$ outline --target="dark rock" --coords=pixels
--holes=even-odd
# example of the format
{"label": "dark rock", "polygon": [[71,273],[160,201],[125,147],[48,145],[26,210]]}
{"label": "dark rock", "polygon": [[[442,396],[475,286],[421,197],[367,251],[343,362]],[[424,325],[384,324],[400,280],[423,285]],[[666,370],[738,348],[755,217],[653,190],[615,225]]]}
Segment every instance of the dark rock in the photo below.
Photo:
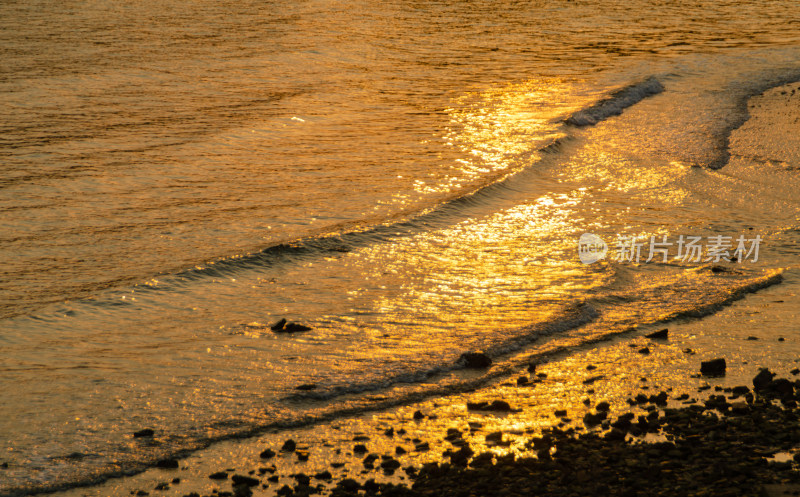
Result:
{"label": "dark rock", "polygon": [[260,453],[260,458],[265,459],[269,459],[275,456],[276,452],[271,449],[267,448],[269,449],[266,449]]}
{"label": "dark rock", "polygon": [[414,412],[413,416],[412,416],[414,420],[420,420],[424,419],[424,416],[422,412],[418,410]]}
{"label": "dark rock", "polygon": [[530,382],[529,378],[526,376],[521,376],[517,378],[516,383],[519,386],[521,386],[529,384]]}
{"label": "dark rock", "polygon": [[295,441],[291,439],[287,439],[284,443],[281,448],[281,451],[286,452],[294,452],[296,449],[296,443]]}
{"label": "dark rock", "polygon": [[357,435],[352,438],[353,441],[368,441],[372,439],[368,436],[364,435]]}
{"label": "dark rock", "polygon": [[726,369],[726,362],[724,358],[719,358],[708,361],[701,362],[701,366],[700,371],[702,375],[709,376],[721,376],[725,375]]}
{"label": "dark rock", "polygon": [[368,450],[365,444],[356,444],[353,448],[353,452],[357,454],[362,454],[367,452]]}
{"label": "dark rock", "polygon": [[233,486],[239,485],[243,485],[251,487],[256,486],[261,482],[257,479],[242,475],[235,474],[231,478]]}
{"label": "dark rock", "polygon": [[312,383],[313,384],[303,384],[296,387],[296,390],[307,391],[313,390],[317,388],[317,385]]}
{"label": "dark rock", "polygon": [[564,417],[568,414],[567,410],[556,410],[555,412],[554,410],[554,415],[559,418]]}
{"label": "dark rock", "polygon": [[5,469],[7,469],[9,466],[7,462],[2,462],[4,463],[0,464],[0,468]]}
{"label": "dark rock", "polygon": [[361,485],[356,480],[348,478],[349,479],[344,479],[338,482],[337,487],[349,492],[356,492],[361,489]]}
{"label": "dark rock", "polygon": [[275,323],[270,327],[272,331],[282,331],[284,327],[286,324],[287,320],[284,318]]}
{"label": "dark rock", "polygon": [[667,339],[668,337],[668,330],[669,329],[665,328],[655,332],[645,335],[646,338],[651,339]]}
{"label": "dark rock", "polygon": [[536,371],[537,364],[535,363],[530,363],[527,368],[528,372],[533,373]]}
{"label": "dark rock", "polygon": [[276,495],[281,496],[288,496],[293,494],[294,490],[289,485],[285,485],[279,489],[276,493]]}
{"label": "dark rock", "polygon": [[754,390],[759,391],[765,389],[773,379],[776,374],[771,372],[766,368],[762,368],[759,372],[753,379]]}
{"label": "dark rock", "polygon": [[156,467],[168,469],[174,469],[179,468],[179,464],[178,460],[171,458],[167,458],[165,459],[157,460]]}
{"label": "dark rock", "polygon": [[286,324],[282,331],[284,332],[291,333],[309,331],[313,329],[308,326],[296,323],[291,322]]}
{"label": "dark rock", "polygon": [[609,411],[610,409],[610,405],[607,401],[603,401],[599,403],[595,406],[595,407],[597,411]]}
{"label": "dark rock", "polygon": [[796,375],[800,373],[800,369],[796,368],[795,368],[790,371],[790,372],[792,375]]}
{"label": "dark rock", "polygon": [[314,475],[315,479],[327,481],[332,480],[332,474],[328,471],[326,470],[321,472]]}
{"label": "dark rock", "polygon": [[488,402],[468,402],[466,407],[470,410],[488,411],[499,412],[518,412],[521,410],[516,410],[511,407],[506,401],[502,400],[495,400],[490,403]]}
{"label": "dark rock", "polygon": [[133,433],[133,437],[135,438],[148,437],[153,437],[155,432],[151,429],[147,428]]}
{"label": "dark rock", "polygon": [[363,488],[366,493],[370,494],[370,493],[374,494],[379,492],[381,485],[377,483],[373,478],[368,480],[363,483]]}
{"label": "dark rock", "polygon": [[279,481],[279,476],[275,475],[268,477],[267,480],[272,483],[275,483]]}
{"label": "dark rock", "polygon": [[219,471],[221,472],[216,472],[209,475],[209,478],[215,480],[223,480],[228,478],[228,473],[223,471]]}
{"label": "dark rock", "polygon": [[640,349],[639,348],[638,353],[643,354],[650,354],[650,350],[648,347],[644,347]]}
{"label": "dark rock", "polygon": [[448,428],[447,433],[445,437],[445,440],[451,441],[459,439],[463,438],[462,437],[462,435],[461,431],[455,428]]}
{"label": "dark rock", "polygon": [[597,375],[599,376],[595,376],[585,379],[582,384],[588,385],[592,384],[596,381],[604,378],[604,375]]}
{"label": "dark rock", "polygon": [[430,447],[428,442],[423,442],[416,445],[415,446],[415,451],[420,452],[424,452],[430,450]]}
{"label": "dark rock", "polygon": [[153,488],[156,490],[161,490],[159,491],[167,490],[170,488],[169,484],[165,482],[161,482],[163,483],[159,483]]}
{"label": "dark rock", "polygon": [[649,402],[661,406],[667,405],[668,400],[668,396],[666,392],[663,391],[658,394],[654,395],[649,398]]}
{"label": "dark rock", "polygon": [[395,453],[398,455],[402,455],[407,453],[406,449],[400,446],[397,446],[395,449]]}
{"label": "dark rock", "polygon": [[309,485],[311,480],[310,477],[303,473],[297,473],[299,474],[292,475],[297,482],[303,485]]}
{"label": "dark rock", "polygon": [[470,458],[474,455],[474,451],[467,445],[450,455],[451,463],[458,466],[466,466]]}
{"label": "dark rock", "polygon": [[478,352],[468,352],[462,354],[457,361],[457,363],[462,364],[466,368],[478,369],[490,367],[492,364],[492,359],[484,353]]}
{"label": "dark rock", "polygon": [[389,437],[393,437],[394,435],[394,429],[395,428],[391,427],[384,431],[384,435]]}
{"label": "dark rock", "polygon": [[296,453],[298,460],[303,462],[308,460],[310,455],[310,453],[306,450],[297,450]]}
{"label": "dark rock", "polygon": [[755,336],[748,336],[746,340],[751,341],[755,341],[759,340],[759,338]]}
{"label": "dark rock", "polygon": [[395,470],[399,468],[400,468],[401,464],[400,462],[394,459],[389,459],[387,460],[383,460],[380,465],[382,469],[387,470]]}

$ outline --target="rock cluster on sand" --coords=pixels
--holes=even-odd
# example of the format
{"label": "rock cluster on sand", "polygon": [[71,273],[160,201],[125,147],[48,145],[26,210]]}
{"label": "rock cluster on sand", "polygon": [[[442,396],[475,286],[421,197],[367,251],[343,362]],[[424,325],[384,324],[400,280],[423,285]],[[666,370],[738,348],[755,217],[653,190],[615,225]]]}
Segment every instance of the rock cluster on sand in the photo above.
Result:
{"label": "rock cluster on sand", "polygon": [[[675,399],[684,401],[684,407],[668,408],[666,391],[651,395],[641,393],[627,402],[645,414],[626,410],[618,412],[607,402],[601,401],[585,413],[584,424],[591,429],[582,433],[574,428],[553,428],[525,443],[536,456],[517,458],[512,454],[498,457],[492,452],[476,454],[459,429],[450,428],[442,438],[454,446],[442,454],[442,460],[419,468],[407,467],[402,470],[414,480],[412,486],[377,483],[373,478],[362,482],[348,477],[327,488],[321,484],[334,478],[328,470],[309,478],[303,474],[291,475],[297,483],[293,485],[285,484],[276,490],[278,495],[305,496],[327,492],[334,497],[377,496],[397,497],[542,496],[724,496],[760,496],[765,483],[800,483],[800,453],[782,463],[768,458],[776,453],[793,451],[800,446],[800,380],[775,379],[775,373],[763,368],[753,380],[753,389],[743,386],[716,390],[729,395],[713,394],[702,402],[689,403],[685,394]],[[391,474],[403,466],[392,454],[368,454],[363,461],[364,468]],[[217,495],[250,496],[261,482],[251,471],[251,476],[235,475],[230,479],[233,492],[218,491]],[[503,432],[493,432],[484,437],[493,446],[507,445]],[[661,434],[661,441],[645,444],[642,437],[649,433]],[[367,454],[366,444],[355,444],[353,453]],[[229,471],[220,471],[209,478],[227,480]],[[429,448],[427,442],[415,441],[417,451]],[[292,450],[296,444],[288,439],[282,450]],[[274,457],[276,451],[264,450],[262,458]],[[276,473],[267,482],[279,482]],[[357,441],[367,441],[369,437],[361,435]],[[269,467],[257,474],[263,477]],[[403,449],[396,452],[398,456],[407,452]],[[567,415],[560,409],[555,415]]]}

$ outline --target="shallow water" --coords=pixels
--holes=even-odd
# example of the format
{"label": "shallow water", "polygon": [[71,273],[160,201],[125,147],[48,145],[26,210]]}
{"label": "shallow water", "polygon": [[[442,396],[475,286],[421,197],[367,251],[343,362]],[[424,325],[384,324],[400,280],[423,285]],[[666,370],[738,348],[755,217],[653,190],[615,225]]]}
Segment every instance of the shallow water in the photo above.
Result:
{"label": "shallow water", "polygon": [[[535,3],[519,8],[496,2],[373,5],[369,4],[208,2],[189,5],[140,2],[113,8],[101,3],[6,2],[0,8],[1,141],[0,216],[0,392],[0,459],[11,467],[0,473],[0,493],[66,485],[137,467],[159,456],[204,445],[210,440],[376,404],[370,396],[392,385],[396,399],[456,385],[433,375],[451,368],[461,351],[483,349],[497,357],[509,351],[564,346],[659,321],[705,314],[796,269],[798,225],[796,107],[792,85],[749,101],[763,90],[799,79],[795,4],[775,1],[751,10],[733,2],[642,5],[610,2]],[[618,236],[762,237],[760,255],[721,273],[710,270],[714,260],[625,263],[613,260]],[[598,234],[611,248],[607,259],[587,266],[578,259],[577,240],[585,232]],[[587,127],[569,126],[564,119],[606,97],[613,108]],[[273,334],[267,326],[283,316],[315,328],[301,335]],[[159,432],[152,445],[131,438],[131,432],[150,425]],[[296,385],[316,383],[318,389],[298,395]],[[651,81],[664,91],[639,91]]]}

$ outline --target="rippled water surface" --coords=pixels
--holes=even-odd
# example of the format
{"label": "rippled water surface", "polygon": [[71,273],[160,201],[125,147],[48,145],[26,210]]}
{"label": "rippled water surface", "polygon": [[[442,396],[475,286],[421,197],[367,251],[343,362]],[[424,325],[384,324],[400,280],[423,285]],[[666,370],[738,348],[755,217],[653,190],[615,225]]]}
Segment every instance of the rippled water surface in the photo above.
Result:
{"label": "rippled water surface", "polygon": [[[800,77],[799,16],[795,2],[619,2],[610,0],[559,2],[135,2],[7,1],[0,5],[0,387],[0,464],[0,494],[85,483],[215,439],[377,404],[452,386],[441,376],[464,350],[485,350],[498,359],[515,350],[566,346],[652,322],[701,315],[796,271],[800,209],[795,88]],[[597,234],[613,248],[617,236],[761,236],[761,257],[720,273],[710,261],[620,262],[611,257],[587,266],[578,259],[577,240],[586,231]],[[272,333],[268,326],[283,316],[314,328],[294,335]],[[571,126],[566,117],[603,108],[592,126]],[[144,426],[158,430],[154,444],[130,436]],[[294,387],[311,382],[317,389],[299,393]]]}

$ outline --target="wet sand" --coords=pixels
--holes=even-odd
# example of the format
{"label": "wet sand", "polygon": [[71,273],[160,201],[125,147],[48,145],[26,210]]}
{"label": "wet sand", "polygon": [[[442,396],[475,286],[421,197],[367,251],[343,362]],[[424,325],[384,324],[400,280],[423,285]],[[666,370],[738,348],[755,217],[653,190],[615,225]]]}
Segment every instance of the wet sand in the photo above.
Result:
{"label": "wet sand", "polygon": [[[415,473],[426,464],[447,462],[465,445],[475,454],[492,453],[496,463],[511,464],[509,457],[532,458],[540,452],[532,440],[553,428],[597,433],[604,438],[612,430],[608,423],[628,411],[637,416],[684,407],[713,395],[731,395],[730,389],[741,385],[753,390],[752,379],[764,366],[784,378],[795,379],[791,372],[799,365],[800,339],[796,332],[799,286],[790,273],[783,284],[762,290],[705,319],[670,323],[665,326],[642,329],[539,364],[530,372],[522,354],[515,371],[472,392],[463,392],[383,411],[372,412],[303,428],[270,433],[251,439],[223,442],[180,460],[176,469],[154,468],[136,476],[111,480],[103,485],[60,493],[65,496],[102,495],[219,495],[234,491],[233,475],[257,479],[257,486],[239,485],[240,493],[269,496],[307,490],[303,482],[322,486],[324,495],[343,480],[352,479],[360,485],[368,481],[412,486]],[[719,357],[727,359],[726,375],[721,377],[700,376],[700,362]],[[492,402],[505,401],[515,412],[496,412],[468,409],[468,403]],[[633,441],[664,442],[669,434],[666,428],[653,432],[627,436]],[[601,402],[608,402],[608,421],[595,426],[587,426],[585,415],[594,416]],[[637,395],[658,396],[662,392],[667,404],[629,404]],[[649,339],[644,335],[665,327],[669,329],[667,340]],[[297,443],[293,451],[281,450],[288,439]],[[420,491],[437,487],[430,477]],[[464,475],[438,482],[456,484]],[[460,375],[477,375],[483,372],[463,370]],[[743,394],[728,402],[746,401]],[[463,451],[455,459],[470,459]],[[760,485],[781,482],[764,480]],[[341,487],[335,492],[347,495]]]}

